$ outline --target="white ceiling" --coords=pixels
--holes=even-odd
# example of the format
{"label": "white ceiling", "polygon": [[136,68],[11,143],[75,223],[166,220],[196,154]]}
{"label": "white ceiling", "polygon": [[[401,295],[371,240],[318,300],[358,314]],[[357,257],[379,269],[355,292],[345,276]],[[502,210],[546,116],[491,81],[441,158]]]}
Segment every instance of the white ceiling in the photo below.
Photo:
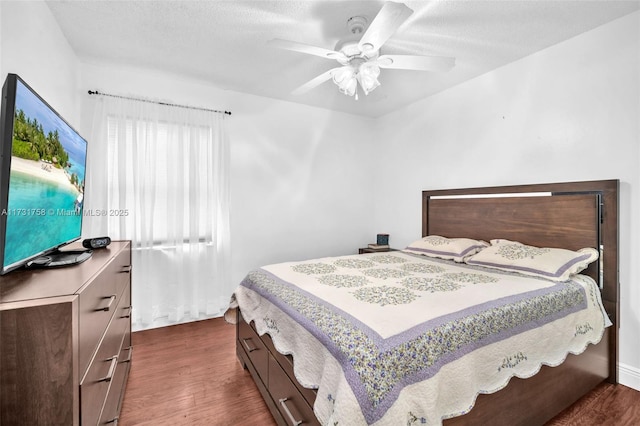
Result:
{"label": "white ceiling", "polygon": [[333,50],[337,42],[348,33],[346,22],[352,16],[365,16],[370,22],[382,7],[383,1],[100,1],[87,1],[52,1],[47,4],[80,61],[123,64],[158,69],[207,81],[219,88],[279,99],[362,115],[376,117],[490,71],[639,9],[640,1],[479,0],[415,1],[403,2],[415,12],[383,46],[382,53],[456,57],[456,67],[447,73],[383,69],[380,78],[381,85],[367,96],[361,95],[357,101],[340,93],[331,80],[305,94],[294,96],[290,91],[338,64],[332,60],[266,46],[268,40],[279,38],[313,45]]}

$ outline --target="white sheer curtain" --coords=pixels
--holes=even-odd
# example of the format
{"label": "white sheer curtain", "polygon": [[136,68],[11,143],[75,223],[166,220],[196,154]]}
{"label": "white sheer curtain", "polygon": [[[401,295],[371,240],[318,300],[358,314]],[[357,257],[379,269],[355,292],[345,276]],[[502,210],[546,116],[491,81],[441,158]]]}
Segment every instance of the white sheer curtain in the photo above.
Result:
{"label": "white sheer curtain", "polygon": [[84,233],[85,237],[109,236],[113,239],[131,239],[133,246],[132,304],[134,329],[143,329],[221,315],[226,307],[233,287],[229,281],[229,154],[224,114],[193,109],[125,99],[100,96],[95,99],[96,105],[88,155]]}

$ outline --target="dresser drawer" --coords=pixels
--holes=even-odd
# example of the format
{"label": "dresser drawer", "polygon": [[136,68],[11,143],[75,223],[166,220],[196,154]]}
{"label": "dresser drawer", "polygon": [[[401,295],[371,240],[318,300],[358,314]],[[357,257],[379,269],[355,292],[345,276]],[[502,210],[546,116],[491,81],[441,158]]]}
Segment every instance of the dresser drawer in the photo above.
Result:
{"label": "dresser drawer", "polygon": [[127,287],[131,281],[132,262],[131,261],[131,251],[129,247],[121,253],[113,260],[116,272],[116,293],[121,294],[125,287]]}
{"label": "dresser drawer", "polygon": [[119,314],[128,312],[127,308],[130,302],[129,292],[125,291],[121,300],[115,309],[116,313],[111,321],[96,353],[90,364],[86,374],[80,384],[81,425],[97,425],[110,385],[121,390],[121,385],[116,383],[122,354],[122,343],[129,331],[129,318]]}
{"label": "dresser drawer", "polygon": [[278,363],[273,356],[269,355],[269,373],[268,388],[274,402],[288,425],[318,425],[319,423],[312,409],[284,371],[280,367]]}
{"label": "dresser drawer", "polygon": [[79,369],[81,376],[85,372],[91,358],[107,326],[113,315],[115,308],[119,305],[121,293],[124,288],[120,282],[124,278],[128,280],[128,274],[121,272],[124,265],[130,264],[129,250],[125,250],[105,266],[105,270],[90,282],[79,294]]}
{"label": "dresser drawer", "polygon": [[118,363],[114,377],[112,381],[100,419],[99,425],[112,425],[116,423],[120,410],[120,406],[124,393],[124,388],[129,371],[133,352],[133,348],[123,342],[122,348],[118,359]]}
{"label": "dresser drawer", "polygon": [[263,383],[267,384],[268,362],[268,352],[264,344],[254,329],[240,316],[239,320],[238,335],[239,343],[247,354],[263,382]]}

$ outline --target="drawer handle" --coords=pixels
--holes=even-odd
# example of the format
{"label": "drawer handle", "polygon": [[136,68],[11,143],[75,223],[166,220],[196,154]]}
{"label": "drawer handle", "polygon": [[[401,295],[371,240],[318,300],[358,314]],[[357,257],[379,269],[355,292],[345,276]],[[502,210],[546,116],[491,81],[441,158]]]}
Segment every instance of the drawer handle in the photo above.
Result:
{"label": "drawer handle", "polygon": [[129,346],[128,349],[128,356],[126,360],[122,361],[122,363],[126,363],[131,362],[132,358],[133,346]]}
{"label": "drawer handle", "polygon": [[106,421],[105,424],[109,424],[111,423],[115,426],[117,426],[119,418],[120,417],[115,417],[110,420]]}
{"label": "drawer handle", "polygon": [[130,318],[132,310],[132,306],[130,304],[130,306],[123,308],[128,310],[126,315],[121,316],[120,318]]}
{"label": "drawer handle", "polygon": [[303,423],[303,421],[301,420],[296,420],[285,403],[288,401],[288,398],[281,398],[283,399],[279,399],[279,402],[288,417],[291,422],[292,426],[297,426]]}
{"label": "drawer handle", "polygon": [[117,364],[118,359],[117,355],[112,357],[105,360],[106,361],[110,360],[111,362],[108,373],[106,374],[108,375],[103,378],[98,380],[98,382],[109,382],[112,380]]}
{"label": "drawer handle", "polygon": [[248,352],[252,352],[260,348],[257,347],[250,347],[248,343],[246,343],[252,339],[250,338],[244,338],[246,339],[242,339],[245,346]]}
{"label": "drawer handle", "polygon": [[104,307],[95,309],[95,311],[101,311],[108,312],[116,298],[116,296],[114,293],[113,295],[106,297],[102,298],[105,299],[109,299],[109,300],[108,304]]}
{"label": "drawer handle", "polygon": [[127,266],[123,266],[123,268],[118,272],[123,273],[131,273],[132,269],[132,265],[125,265]]}

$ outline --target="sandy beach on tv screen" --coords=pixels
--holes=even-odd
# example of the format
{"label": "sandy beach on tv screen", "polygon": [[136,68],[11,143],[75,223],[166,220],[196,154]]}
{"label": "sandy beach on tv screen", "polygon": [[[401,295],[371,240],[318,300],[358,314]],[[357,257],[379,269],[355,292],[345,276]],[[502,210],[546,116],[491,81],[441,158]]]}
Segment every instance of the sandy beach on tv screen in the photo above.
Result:
{"label": "sandy beach on tv screen", "polygon": [[41,161],[34,161],[12,156],[11,161],[11,169],[23,173],[53,182],[70,188],[77,192],[77,189],[71,183],[68,177],[62,169],[56,167],[52,164]]}

